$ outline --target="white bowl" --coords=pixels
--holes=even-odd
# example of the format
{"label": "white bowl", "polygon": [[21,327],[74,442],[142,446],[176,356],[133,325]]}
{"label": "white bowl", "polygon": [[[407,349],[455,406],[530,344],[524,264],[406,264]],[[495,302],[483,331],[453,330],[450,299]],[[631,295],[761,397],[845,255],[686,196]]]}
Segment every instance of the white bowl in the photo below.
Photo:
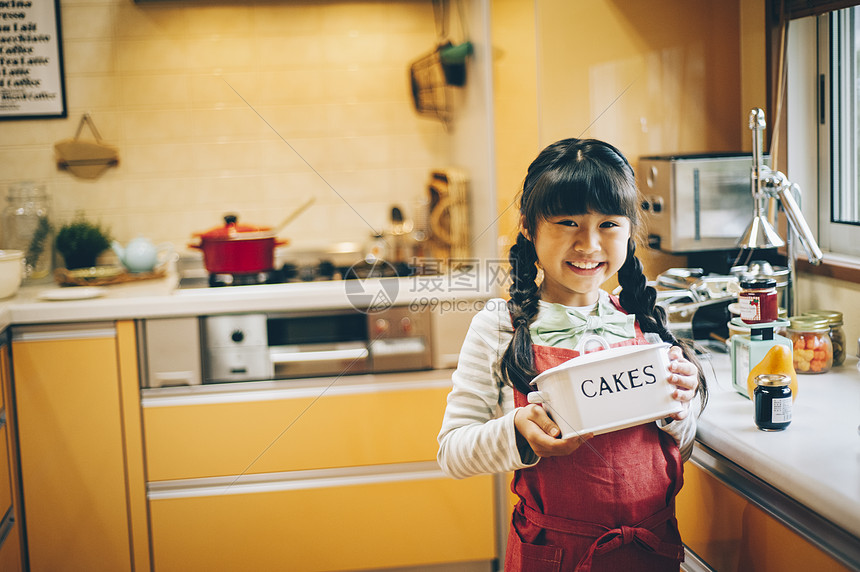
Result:
{"label": "white bowl", "polygon": [[24,263],[24,255],[23,251],[17,250],[0,250],[0,299],[10,297],[15,295],[21,283],[23,277]]}
{"label": "white bowl", "polygon": [[600,434],[660,419],[682,410],[682,404],[671,396],[675,387],[668,383],[668,343],[616,347],[582,355],[541,373],[530,383],[538,389],[528,394],[529,403],[541,403],[561,430],[564,438],[587,433]]}

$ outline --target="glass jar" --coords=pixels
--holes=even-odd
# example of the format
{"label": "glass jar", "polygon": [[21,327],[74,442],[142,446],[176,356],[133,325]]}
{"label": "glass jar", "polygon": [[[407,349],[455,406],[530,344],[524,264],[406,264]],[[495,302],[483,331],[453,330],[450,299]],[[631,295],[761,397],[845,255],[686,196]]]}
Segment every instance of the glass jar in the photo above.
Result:
{"label": "glass jar", "polygon": [[756,386],[754,390],[755,418],[756,427],[764,431],[780,431],[785,429],[790,425],[792,414],[792,391],[789,385],[791,380],[789,376],[784,374],[762,374],[755,377]]}
{"label": "glass jar", "polygon": [[740,284],[741,291],[738,297],[738,304],[740,316],[744,323],[753,324],[771,322],[778,319],[778,297],[776,289],[776,280],[771,278],[741,279]]}
{"label": "glass jar", "polygon": [[817,317],[827,319],[830,327],[830,335],[833,348],[833,366],[839,366],[844,362],[846,355],[846,349],[845,345],[846,341],[843,325],[843,313],[838,311],[823,310],[817,309],[803,313],[803,315]]}
{"label": "glass jar", "polygon": [[3,235],[2,240],[2,248],[8,250],[19,250],[23,252],[25,261],[24,280],[33,282],[48,277],[51,271],[53,254],[52,230],[49,218],[48,196],[44,185],[32,182],[21,182],[10,186],[7,196],[7,204],[2,216]]}
{"label": "glass jar", "polygon": [[833,362],[833,348],[830,336],[830,326],[828,321],[819,317],[801,315],[790,319],[790,324],[788,330],[788,336],[793,346],[793,360],[795,369],[798,374],[807,374],[824,373],[830,370]]}

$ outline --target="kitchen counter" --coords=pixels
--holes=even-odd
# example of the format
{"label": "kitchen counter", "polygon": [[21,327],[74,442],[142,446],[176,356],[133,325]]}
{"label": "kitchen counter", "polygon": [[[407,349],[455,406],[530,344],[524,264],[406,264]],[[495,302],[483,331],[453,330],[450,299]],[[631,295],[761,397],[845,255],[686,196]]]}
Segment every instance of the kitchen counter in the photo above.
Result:
{"label": "kitchen counter", "polygon": [[[714,352],[704,363],[710,379],[710,402],[699,422],[698,449],[712,451],[781,492],[846,533],[848,549],[860,554],[860,375],[857,369],[857,358],[850,355],[844,365],[822,375],[801,375],[791,425],[783,432],[758,431],[753,422],[753,403],[731,389],[731,365],[728,355]],[[177,278],[169,274],[167,278],[105,287],[105,296],[93,299],[55,302],[42,301],[38,296],[47,289],[56,289],[54,284],[23,286],[16,297],[0,301],[0,331],[9,325],[24,324],[92,321],[259,311],[285,311],[297,309],[350,307],[350,298],[343,281],[183,290],[176,290]],[[387,280],[396,304],[438,304],[457,299],[478,301],[494,294],[476,280],[468,288],[463,281],[452,285],[449,277],[429,276]],[[367,286],[378,285],[377,281],[368,281]]]}
{"label": "kitchen counter", "polygon": [[777,489],[832,524],[848,533],[846,546],[855,556],[860,555],[860,392],[860,373],[857,368],[858,357],[849,356],[844,364],[822,375],[799,375],[797,397],[793,407],[791,425],[783,432],[766,432],[758,430],[754,423],[753,403],[731,388],[731,363],[728,355],[716,353],[703,362],[711,382],[709,404],[699,420],[697,444],[707,448]]}
{"label": "kitchen counter", "polygon": [[[165,278],[139,281],[101,287],[105,295],[96,298],[79,300],[47,301],[39,297],[45,293],[60,290],[54,283],[21,286],[16,296],[0,301],[0,331],[12,324],[75,322],[267,311],[271,312],[327,308],[350,308],[360,281],[325,281],[231,287],[178,289],[178,276],[171,271]],[[384,292],[398,305],[415,304],[432,309],[452,300],[485,300],[493,294],[484,280],[476,274],[453,275],[435,275],[395,278],[369,279],[361,282],[368,292]],[[77,287],[66,287],[61,290],[74,294]]]}

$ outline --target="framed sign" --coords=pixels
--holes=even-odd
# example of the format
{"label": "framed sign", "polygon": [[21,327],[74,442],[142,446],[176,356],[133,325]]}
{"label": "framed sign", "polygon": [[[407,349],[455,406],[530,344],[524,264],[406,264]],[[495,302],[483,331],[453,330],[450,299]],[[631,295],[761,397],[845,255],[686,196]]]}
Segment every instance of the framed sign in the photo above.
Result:
{"label": "framed sign", "polygon": [[0,119],[62,118],[67,116],[62,54],[59,0],[0,0]]}

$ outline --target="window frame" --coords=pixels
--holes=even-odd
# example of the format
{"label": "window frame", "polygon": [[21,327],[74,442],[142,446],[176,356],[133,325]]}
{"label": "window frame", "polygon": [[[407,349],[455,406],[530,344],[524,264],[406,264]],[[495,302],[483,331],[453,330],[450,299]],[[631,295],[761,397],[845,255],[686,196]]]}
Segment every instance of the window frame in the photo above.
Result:
{"label": "window frame", "polygon": [[[844,138],[838,138],[832,127],[836,118],[832,95],[836,81],[836,92],[841,97],[840,108],[848,106],[850,96],[840,85],[841,77],[833,71],[830,45],[832,25],[831,14],[816,16],[817,46],[818,101],[816,112],[818,119],[817,149],[818,191],[817,206],[818,240],[821,248],[835,255],[860,259],[860,224],[834,221],[832,194],[834,189],[838,188],[841,180],[857,181],[857,175],[855,162],[845,158],[845,154],[840,151]],[[859,143],[853,132],[853,125],[849,125],[848,144],[856,151]],[[860,187],[855,187],[854,192],[860,191]],[[852,119],[848,116],[843,122]]]}

